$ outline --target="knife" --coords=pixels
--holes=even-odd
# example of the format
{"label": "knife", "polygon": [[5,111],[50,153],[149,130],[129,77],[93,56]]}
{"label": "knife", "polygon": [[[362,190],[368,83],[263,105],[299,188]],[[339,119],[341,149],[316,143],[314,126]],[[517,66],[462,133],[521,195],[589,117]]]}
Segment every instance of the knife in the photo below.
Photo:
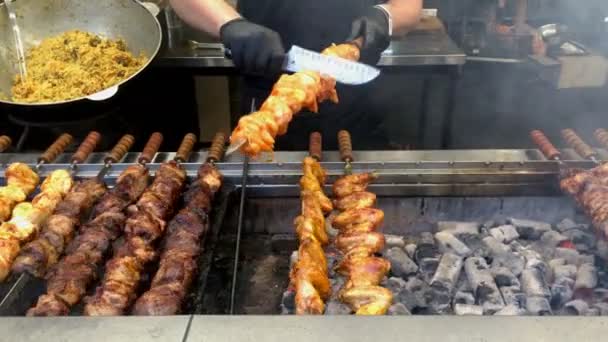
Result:
{"label": "knife", "polygon": [[[380,70],[372,66],[333,56],[327,56],[295,45],[287,52],[282,69],[289,72],[310,71],[316,71],[334,78],[337,82],[349,85],[359,85],[367,83],[379,76]],[[211,43],[200,43],[193,41],[189,41],[189,44],[192,49],[210,49],[222,51],[227,58],[231,58],[231,50],[224,48],[223,44]]]}

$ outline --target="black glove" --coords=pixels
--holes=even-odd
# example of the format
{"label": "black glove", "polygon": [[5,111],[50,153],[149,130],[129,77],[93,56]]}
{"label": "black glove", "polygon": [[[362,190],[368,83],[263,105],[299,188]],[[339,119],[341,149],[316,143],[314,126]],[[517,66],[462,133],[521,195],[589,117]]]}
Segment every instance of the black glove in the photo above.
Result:
{"label": "black glove", "polygon": [[353,41],[358,38],[363,38],[363,43],[361,51],[361,61],[368,64],[377,64],[383,51],[387,49],[390,43],[389,26],[389,20],[387,15],[380,8],[371,7],[360,17],[355,20],[352,24],[351,34],[347,42]]}
{"label": "black glove", "polygon": [[235,19],[224,24],[220,29],[220,38],[225,47],[230,50],[231,58],[237,68],[246,73],[258,75],[278,75],[281,71],[282,66],[285,58],[285,51],[280,37],[278,33],[272,30],[248,21],[244,19]]}

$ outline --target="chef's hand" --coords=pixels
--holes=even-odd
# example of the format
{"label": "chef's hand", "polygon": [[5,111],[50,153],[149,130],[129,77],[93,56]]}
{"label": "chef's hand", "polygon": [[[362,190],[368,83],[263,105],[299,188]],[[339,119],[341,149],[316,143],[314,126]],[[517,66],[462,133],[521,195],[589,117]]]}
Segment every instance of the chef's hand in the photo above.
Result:
{"label": "chef's hand", "polygon": [[377,64],[381,56],[381,53],[388,48],[390,43],[389,20],[387,14],[380,9],[375,7],[370,7],[362,16],[358,18],[352,23],[351,34],[347,41],[353,41],[358,38],[363,38],[363,43],[361,49],[361,55],[360,60],[365,63],[370,64]]}
{"label": "chef's hand", "polygon": [[220,38],[225,47],[230,50],[232,60],[236,67],[246,73],[258,75],[278,75],[281,71],[283,62],[285,58],[285,51],[280,37],[278,33],[263,26],[258,25],[241,18],[227,22],[220,29]]}

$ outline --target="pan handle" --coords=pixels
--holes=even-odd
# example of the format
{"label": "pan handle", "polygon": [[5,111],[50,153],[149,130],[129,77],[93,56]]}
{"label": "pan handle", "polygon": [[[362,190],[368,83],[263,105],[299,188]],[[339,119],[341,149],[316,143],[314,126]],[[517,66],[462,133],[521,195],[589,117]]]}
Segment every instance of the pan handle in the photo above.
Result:
{"label": "pan handle", "polygon": [[109,88],[108,88],[97,93],[88,96],[87,99],[94,101],[103,101],[108,99],[114,96],[118,91],[118,86],[114,86]]}

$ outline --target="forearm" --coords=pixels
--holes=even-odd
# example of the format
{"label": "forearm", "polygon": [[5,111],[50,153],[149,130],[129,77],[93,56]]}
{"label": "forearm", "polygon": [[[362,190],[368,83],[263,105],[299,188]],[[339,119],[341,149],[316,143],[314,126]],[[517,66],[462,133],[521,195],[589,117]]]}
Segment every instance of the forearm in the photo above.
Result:
{"label": "forearm", "polygon": [[215,37],[219,37],[220,28],[227,22],[240,17],[237,11],[231,6],[223,0],[170,0],[171,6],[176,13],[187,23],[191,26],[200,30],[207,32]]}
{"label": "forearm", "polygon": [[389,0],[386,4],[386,8],[391,14],[393,22],[393,30],[395,34],[405,34],[417,25],[421,17],[423,2],[422,0]]}

